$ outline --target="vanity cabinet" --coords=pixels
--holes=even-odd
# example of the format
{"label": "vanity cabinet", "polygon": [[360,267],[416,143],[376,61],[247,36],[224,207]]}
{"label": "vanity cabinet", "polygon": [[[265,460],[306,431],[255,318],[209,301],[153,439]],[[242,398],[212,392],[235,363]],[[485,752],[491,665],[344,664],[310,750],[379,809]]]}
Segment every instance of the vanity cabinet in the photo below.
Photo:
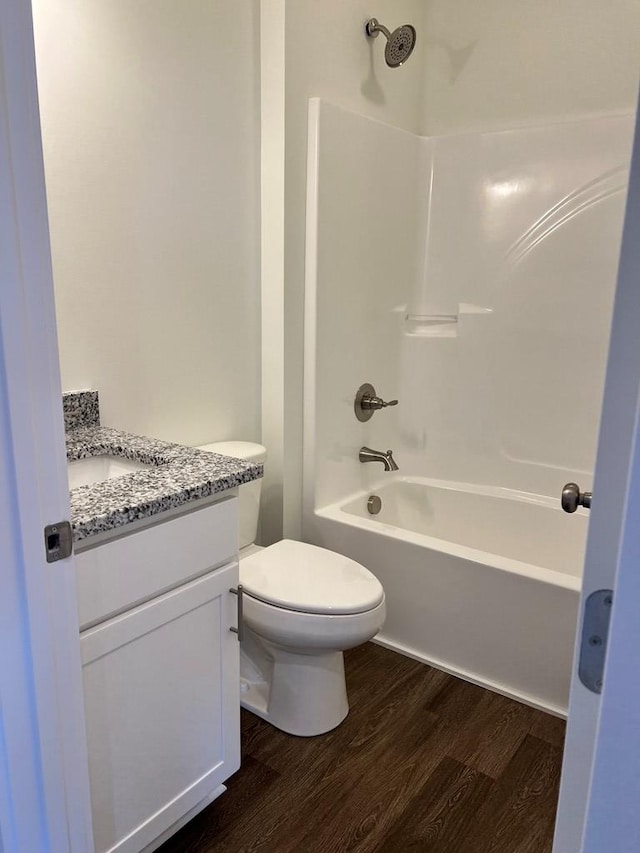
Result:
{"label": "vanity cabinet", "polygon": [[229,591],[238,584],[236,498],[231,498],[77,554],[79,605],[81,629],[80,639],[83,670],[95,850],[99,853],[110,850],[128,853],[151,850],[223,790],[222,783],[240,767],[239,707],[239,643],[231,629],[237,626],[237,597]]}

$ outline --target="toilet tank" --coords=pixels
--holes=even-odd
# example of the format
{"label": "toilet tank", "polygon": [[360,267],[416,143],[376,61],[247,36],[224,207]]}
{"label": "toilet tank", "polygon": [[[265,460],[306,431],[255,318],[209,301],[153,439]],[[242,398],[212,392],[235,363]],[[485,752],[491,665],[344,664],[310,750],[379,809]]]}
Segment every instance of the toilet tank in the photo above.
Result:
{"label": "toilet tank", "polygon": [[[254,543],[256,538],[261,494],[262,478],[239,486],[238,498],[239,502],[239,549]],[[241,441],[226,441],[197,446],[199,450],[216,453],[241,459],[256,464],[265,463],[267,452],[265,447],[256,443]]]}

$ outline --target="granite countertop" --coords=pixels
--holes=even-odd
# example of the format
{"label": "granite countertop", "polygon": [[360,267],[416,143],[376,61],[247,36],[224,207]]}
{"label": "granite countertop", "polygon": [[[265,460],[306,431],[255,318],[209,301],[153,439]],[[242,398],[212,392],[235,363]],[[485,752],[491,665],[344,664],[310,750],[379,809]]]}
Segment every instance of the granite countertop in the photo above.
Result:
{"label": "granite countertop", "polygon": [[70,491],[71,521],[75,542],[224,491],[262,477],[264,466],[237,459],[95,425],[66,429],[67,459],[71,461],[105,454],[158,466],[93,484],[75,488]]}

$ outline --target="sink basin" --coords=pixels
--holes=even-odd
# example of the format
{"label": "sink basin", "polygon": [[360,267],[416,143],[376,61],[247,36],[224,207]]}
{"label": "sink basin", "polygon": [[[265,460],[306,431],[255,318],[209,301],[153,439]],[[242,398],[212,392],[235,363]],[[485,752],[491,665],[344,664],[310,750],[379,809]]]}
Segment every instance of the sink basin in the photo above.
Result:
{"label": "sink basin", "polygon": [[156,467],[152,465],[106,454],[67,462],[68,470],[69,489],[73,489],[80,486],[91,485],[110,479],[154,467]]}

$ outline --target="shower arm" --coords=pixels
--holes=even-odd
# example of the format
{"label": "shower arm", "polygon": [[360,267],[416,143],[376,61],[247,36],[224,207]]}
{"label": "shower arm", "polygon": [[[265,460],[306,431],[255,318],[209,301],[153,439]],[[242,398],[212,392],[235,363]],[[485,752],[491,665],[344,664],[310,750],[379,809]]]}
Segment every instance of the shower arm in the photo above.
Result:
{"label": "shower arm", "polygon": [[378,22],[377,18],[371,18],[367,23],[365,29],[367,36],[374,38],[378,37],[379,33],[383,33],[388,41],[391,36],[390,30]]}

